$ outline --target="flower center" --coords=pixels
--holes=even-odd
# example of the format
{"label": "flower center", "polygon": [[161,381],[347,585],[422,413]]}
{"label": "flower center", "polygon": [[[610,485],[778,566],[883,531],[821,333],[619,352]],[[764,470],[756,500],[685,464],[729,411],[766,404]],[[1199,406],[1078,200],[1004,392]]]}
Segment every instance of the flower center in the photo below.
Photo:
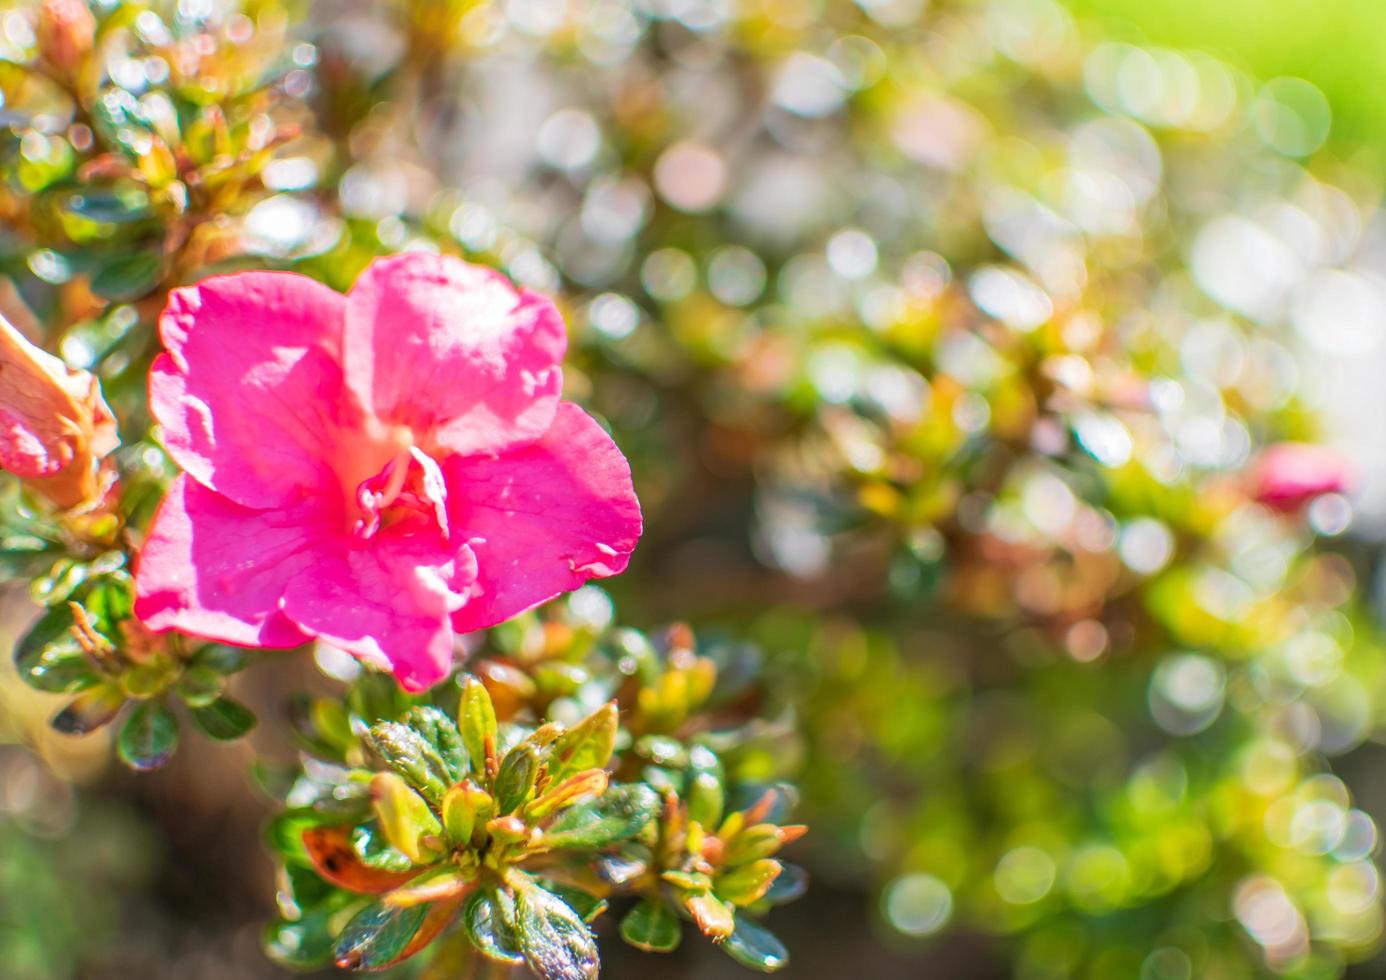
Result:
{"label": "flower center", "polygon": [[433,458],[413,444],[412,434],[401,428],[392,433],[393,455],[379,472],[360,483],[356,489],[355,500],[359,516],[353,524],[352,533],[359,539],[368,540],[387,528],[395,528],[406,533],[435,527],[447,539],[449,531],[446,509],[446,489],[440,468]]}

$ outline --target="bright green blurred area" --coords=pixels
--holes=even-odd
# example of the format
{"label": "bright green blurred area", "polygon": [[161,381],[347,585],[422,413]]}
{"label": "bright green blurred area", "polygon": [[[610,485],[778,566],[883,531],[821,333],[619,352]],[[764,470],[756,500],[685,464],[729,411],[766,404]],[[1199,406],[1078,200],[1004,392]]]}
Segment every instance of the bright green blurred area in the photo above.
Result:
{"label": "bright green blurred area", "polygon": [[1203,49],[1238,63],[1262,79],[1291,74],[1315,83],[1329,99],[1334,112],[1333,141],[1337,150],[1363,164],[1363,153],[1378,169],[1386,165],[1386,3],[1381,0],[1063,0],[1071,10],[1094,18],[1112,37]]}

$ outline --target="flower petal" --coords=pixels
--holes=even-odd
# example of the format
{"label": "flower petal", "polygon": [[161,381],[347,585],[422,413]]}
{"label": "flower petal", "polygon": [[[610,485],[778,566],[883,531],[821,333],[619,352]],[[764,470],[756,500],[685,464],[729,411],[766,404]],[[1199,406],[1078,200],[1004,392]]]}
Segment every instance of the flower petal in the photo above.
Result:
{"label": "flower petal", "polygon": [[306,643],[307,637],[278,612],[279,599],[291,578],[309,563],[320,535],[324,532],[323,516],[311,502],[283,510],[252,511],[182,475],[176,479],[155,517],[136,570],[136,616],[154,631],[174,629],[197,636],[248,646],[283,648]]}
{"label": "flower petal", "polygon": [[451,545],[435,533],[392,534],[388,529],[368,541],[321,554],[288,584],[282,609],[299,627],[381,669],[391,670],[406,690],[420,691],[446,677],[452,665],[454,632],[448,617],[465,599],[476,572],[475,557],[467,546]]}
{"label": "flower petal", "polygon": [[159,325],[167,354],[158,357],[150,373],[150,409],[164,428],[163,440],[174,460],[201,483],[248,507],[285,505],[336,483],[330,464],[344,433],[359,428],[360,411],[343,382],[339,353],[346,297],[307,277],[287,273],[249,272],[211,278],[172,293]]}
{"label": "flower petal", "polygon": [[445,464],[452,533],[469,539],[478,561],[478,578],[471,598],[453,617],[453,625],[461,633],[488,627],[594,578],[617,574],[624,569],[640,535],[642,522],[627,460],[599,424],[574,404],[560,403],[552,427],[538,443],[494,458],[454,458]]}
{"label": "flower petal", "polygon": [[361,401],[386,423],[409,426],[426,446],[464,455],[501,451],[538,439],[550,427],[561,391],[561,363],[567,340],[561,316],[547,298],[515,287],[500,273],[450,257],[414,252],[375,260],[360,276],[348,295],[343,359],[347,382]]}

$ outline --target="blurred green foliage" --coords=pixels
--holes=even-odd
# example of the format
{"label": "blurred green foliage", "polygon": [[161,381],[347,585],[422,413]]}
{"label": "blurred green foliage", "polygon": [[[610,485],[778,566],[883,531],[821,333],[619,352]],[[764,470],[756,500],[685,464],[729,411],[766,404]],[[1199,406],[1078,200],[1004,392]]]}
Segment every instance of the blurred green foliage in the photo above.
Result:
{"label": "blurred green foliage", "polygon": [[1349,156],[1367,157],[1361,162],[1377,170],[1386,163],[1386,95],[1381,84],[1382,65],[1386,63],[1386,8],[1372,0],[1225,0],[1214,5],[1188,0],[1064,0],[1067,8],[1091,17],[1109,33],[1119,36],[1133,34],[1159,43],[1203,49],[1237,60],[1261,77],[1294,76],[1308,80],[1323,90],[1334,110],[1334,146]]}
{"label": "blurred green foliage", "polygon": [[[495,630],[460,652],[502,716],[520,715],[528,738],[568,699],[574,724],[614,696],[626,711],[616,774],[664,794],[671,866],[622,920],[622,936],[641,949],[669,948],[674,909],[725,936],[732,895],[759,903],[767,866],[715,862],[699,837],[731,804],[696,771],[694,746],[735,762],[735,783],[761,784],[795,768],[804,792],[808,861],[819,878],[877,895],[881,924],[900,941],[938,941],[959,926],[993,936],[1020,978],[1334,977],[1382,945],[1378,827],[1334,769],[1336,759],[1380,737],[1386,698],[1381,632],[1362,598],[1369,567],[1350,541],[1351,501],[1302,454],[1288,482],[1264,450],[1315,438],[1305,364],[1358,354],[1381,306],[1378,180],[1328,155],[1331,103],[1309,82],[1259,79],[1215,57],[1107,37],[1046,0],[985,2],[491,3],[462,0],[283,7],[269,0],[232,8],[213,3],[97,5],[91,40],[44,46],[29,6],[5,16],[0,258],[55,350],[102,377],[127,439],[114,524],[52,517],[12,494],[5,532],[40,564],[70,551],[84,572],[43,576],[36,594],[60,609],[110,548],[133,550],[164,468],[141,404],[154,316],[171,284],[252,265],[296,269],[343,289],[375,254],[406,248],[447,249],[563,297],[572,332],[566,391],[603,416],[631,460],[649,527],[635,564],[609,591],[623,624],[687,619],[719,654],[715,680],[680,658],[646,658],[611,671],[609,638],[572,636],[563,617],[608,599],[594,590]],[[320,962],[341,932],[396,955],[419,933],[326,882],[296,831],[277,842],[287,881],[270,949]],[[358,790],[388,765],[362,748],[362,731],[411,707],[365,708],[356,689],[297,706],[303,770],[279,782],[288,806],[365,802]],[[153,702],[207,708],[229,672],[176,648],[149,673],[131,637],[113,634],[112,716],[126,699],[124,757],[162,761],[170,727]],[[422,782],[391,853],[356,854],[442,872],[427,840],[447,811]],[[95,673],[65,635],[57,645],[20,644],[27,679],[76,693]],[[465,941],[513,961],[497,896]],[[752,925],[730,951],[770,969],[781,952]],[[547,919],[584,964],[578,897]],[[516,808],[533,804],[537,765],[506,772]],[[459,863],[472,852],[460,822],[448,838]],[[384,819],[361,805],[351,827]]]}

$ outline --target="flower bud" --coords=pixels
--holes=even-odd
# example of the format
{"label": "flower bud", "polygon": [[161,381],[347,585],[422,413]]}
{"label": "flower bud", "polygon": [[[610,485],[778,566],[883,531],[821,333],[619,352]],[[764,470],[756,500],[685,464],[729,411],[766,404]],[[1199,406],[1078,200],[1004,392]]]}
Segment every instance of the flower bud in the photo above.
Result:
{"label": "flower bud", "polygon": [[117,445],[115,421],[103,398],[96,378],[88,372],[70,369],[61,360],[31,344],[14,326],[0,316],[0,466],[27,481],[31,487],[60,507],[70,508],[94,500],[100,492],[97,463]]}

